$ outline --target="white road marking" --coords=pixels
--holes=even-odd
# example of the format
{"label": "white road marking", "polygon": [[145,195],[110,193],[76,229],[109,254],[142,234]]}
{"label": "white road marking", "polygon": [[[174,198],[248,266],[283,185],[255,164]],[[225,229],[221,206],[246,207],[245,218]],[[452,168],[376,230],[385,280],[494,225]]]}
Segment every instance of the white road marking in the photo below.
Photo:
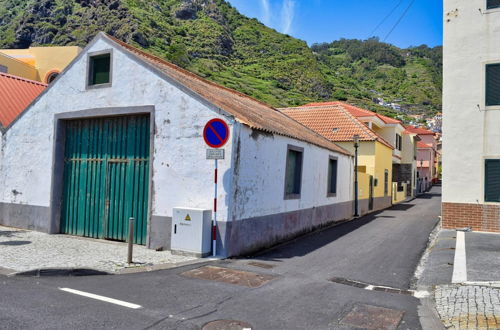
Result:
{"label": "white road marking", "polygon": [[431,295],[430,294],[428,291],[412,291],[412,295],[416,298],[425,298]]}
{"label": "white road marking", "polygon": [[456,242],[452,279],[452,283],[462,283],[467,281],[466,253],[465,246],[465,233],[461,231],[457,231]]}
{"label": "white road marking", "polygon": [[136,309],[142,308],[142,306],[135,304],[107,297],[94,294],[81,291],[68,288],[59,288],[60,290],[82,296],[110,303],[122,306],[129,308]]}

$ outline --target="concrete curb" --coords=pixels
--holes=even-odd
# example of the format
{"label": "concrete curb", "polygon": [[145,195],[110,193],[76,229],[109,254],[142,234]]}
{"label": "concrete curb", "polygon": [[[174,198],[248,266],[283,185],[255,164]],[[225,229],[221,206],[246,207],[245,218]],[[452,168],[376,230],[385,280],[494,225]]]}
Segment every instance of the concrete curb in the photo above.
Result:
{"label": "concrete curb", "polygon": [[[436,306],[433,297],[433,293],[429,297],[420,299],[421,303],[418,307],[418,314],[422,328],[425,329],[429,329],[442,330],[446,329],[437,312]],[[430,292],[433,292],[431,289]]]}
{"label": "concrete curb", "polygon": [[10,276],[15,276],[38,277],[45,277],[68,276],[88,276],[107,275],[111,275],[111,273],[106,272],[98,270],[86,268],[43,268],[41,269],[36,269],[27,271],[17,272],[7,275]]}
{"label": "concrete curb", "polygon": [[214,257],[210,258],[199,259],[173,264],[163,264],[144,266],[130,267],[121,269],[115,272],[108,272],[96,269],[88,268],[43,268],[17,272],[14,270],[0,267],[0,275],[12,277],[14,276],[33,277],[51,277],[92,276],[115,275],[124,275],[171,269],[179,268],[192,265],[200,264],[208,264],[215,261],[223,260],[223,258]]}

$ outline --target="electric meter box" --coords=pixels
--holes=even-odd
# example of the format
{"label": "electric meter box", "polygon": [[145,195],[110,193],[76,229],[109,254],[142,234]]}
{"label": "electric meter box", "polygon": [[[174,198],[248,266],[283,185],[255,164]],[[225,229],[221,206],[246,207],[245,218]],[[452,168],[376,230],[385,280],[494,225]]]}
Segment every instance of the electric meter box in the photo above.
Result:
{"label": "electric meter box", "polygon": [[190,255],[198,257],[204,257],[210,255],[212,243],[211,229],[212,227],[212,211],[208,210],[191,208],[182,208],[178,207],[173,209],[173,215],[171,237],[171,253],[178,254]]}

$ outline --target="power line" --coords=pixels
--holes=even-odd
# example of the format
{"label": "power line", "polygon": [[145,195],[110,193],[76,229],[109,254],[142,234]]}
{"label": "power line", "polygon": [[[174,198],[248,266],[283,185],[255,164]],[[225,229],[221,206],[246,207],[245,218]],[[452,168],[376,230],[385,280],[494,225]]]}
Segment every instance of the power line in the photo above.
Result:
{"label": "power line", "polygon": [[394,30],[399,24],[406,15],[412,6],[414,4],[415,0],[412,0],[411,2],[405,10],[401,16],[388,33],[383,40],[385,42],[387,39],[391,34]]}
{"label": "power line", "polygon": [[379,23],[372,31],[368,37],[370,37],[374,36],[374,32],[378,30],[379,29],[381,25],[383,25],[386,21],[399,7],[403,2],[405,0],[400,0],[393,8]]}

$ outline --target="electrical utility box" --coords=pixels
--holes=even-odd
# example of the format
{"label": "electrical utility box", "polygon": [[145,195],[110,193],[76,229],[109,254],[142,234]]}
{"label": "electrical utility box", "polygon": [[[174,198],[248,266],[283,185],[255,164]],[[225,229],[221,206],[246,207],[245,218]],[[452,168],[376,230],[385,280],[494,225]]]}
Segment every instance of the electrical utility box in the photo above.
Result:
{"label": "electrical utility box", "polygon": [[190,255],[198,257],[204,257],[210,255],[212,243],[211,229],[212,225],[212,211],[210,210],[187,208],[179,208],[173,208],[173,214],[171,238],[171,250],[173,254],[177,254]]}

